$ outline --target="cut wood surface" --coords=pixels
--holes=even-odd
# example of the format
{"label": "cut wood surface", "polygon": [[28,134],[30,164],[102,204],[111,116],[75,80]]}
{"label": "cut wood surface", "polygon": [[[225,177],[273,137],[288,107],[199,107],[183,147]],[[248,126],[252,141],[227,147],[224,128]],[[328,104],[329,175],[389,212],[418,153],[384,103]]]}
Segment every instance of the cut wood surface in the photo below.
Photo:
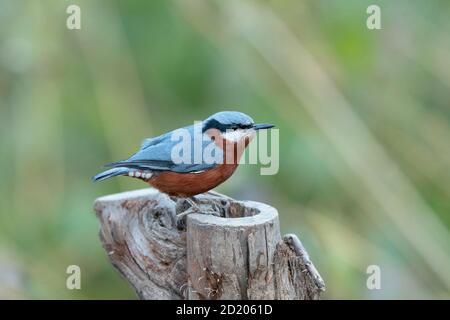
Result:
{"label": "cut wood surface", "polygon": [[134,288],[141,299],[245,299],[253,300],[264,299],[318,299],[325,287],[321,278],[300,241],[294,234],[281,237],[277,210],[265,204],[249,201],[238,201],[214,192],[210,192],[196,196],[196,207],[192,207],[187,200],[180,198],[172,198],[154,189],[143,189],[135,191],[115,194],[99,198],[95,201],[94,208],[100,221],[100,238],[111,262]]}

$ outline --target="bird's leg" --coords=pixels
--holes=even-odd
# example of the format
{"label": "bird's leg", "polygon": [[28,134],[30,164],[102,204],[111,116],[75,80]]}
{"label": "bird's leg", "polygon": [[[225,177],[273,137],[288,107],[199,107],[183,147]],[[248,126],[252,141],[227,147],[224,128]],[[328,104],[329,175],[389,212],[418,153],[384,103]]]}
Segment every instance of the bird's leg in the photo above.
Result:
{"label": "bird's leg", "polygon": [[183,199],[188,203],[189,203],[190,207],[185,210],[177,215],[177,224],[179,229],[184,229],[186,226],[186,216],[191,213],[200,213],[201,211],[197,204],[196,205],[195,198],[193,197],[187,197]]}
{"label": "bird's leg", "polygon": [[234,199],[230,197],[219,193],[213,190],[210,190],[205,193],[216,197],[224,198],[228,200],[232,200]]}
{"label": "bird's leg", "polygon": [[217,214],[217,212],[212,210],[209,210],[201,209],[197,203],[197,198],[196,200],[195,196],[191,196],[193,197],[186,198],[187,202],[191,205],[191,210],[197,213],[208,214]]}
{"label": "bird's leg", "polygon": [[[194,196],[190,197],[185,198],[186,202],[188,202],[190,206],[190,208],[188,210],[190,209],[191,210],[194,212],[201,212],[201,211],[195,200],[196,200]],[[183,211],[182,215],[184,213]]]}
{"label": "bird's leg", "polygon": [[208,214],[217,214],[217,212],[210,210],[202,210],[198,205],[194,196],[190,197],[184,198],[185,201],[189,203],[190,207],[177,215],[178,224],[179,228],[184,228],[185,226],[186,216],[191,213]]}
{"label": "bird's leg", "polygon": [[197,212],[200,213],[201,211],[196,202],[194,197],[188,197],[186,198],[182,198],[189,204],[189,208],[178,214],[177,215],[178,217],[182,217],[188,214],[189,213]]}

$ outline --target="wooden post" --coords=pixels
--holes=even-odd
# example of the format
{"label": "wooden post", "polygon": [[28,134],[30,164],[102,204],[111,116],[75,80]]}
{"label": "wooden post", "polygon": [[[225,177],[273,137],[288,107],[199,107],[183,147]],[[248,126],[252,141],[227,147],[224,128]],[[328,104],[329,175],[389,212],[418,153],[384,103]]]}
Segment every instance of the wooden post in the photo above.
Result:
{"label": "wooden post", "polygon": [[141,299],[318,299],[325,286],[320,276],[298,238],[294,235],[287,235],[282,238],[279,229],[278,212],[270,206],[260,203],[248,201],[237,201],[225,196],[212,192],[196,196],[198,209],[203,213],[191,213],[181,219],[177,215],[191,208],[189,203],[183,199],[172,198],[154,189],[144,189],[101,197],[95,201],[94,208],[100,221],[100,238],[111,262],[134,288]]}

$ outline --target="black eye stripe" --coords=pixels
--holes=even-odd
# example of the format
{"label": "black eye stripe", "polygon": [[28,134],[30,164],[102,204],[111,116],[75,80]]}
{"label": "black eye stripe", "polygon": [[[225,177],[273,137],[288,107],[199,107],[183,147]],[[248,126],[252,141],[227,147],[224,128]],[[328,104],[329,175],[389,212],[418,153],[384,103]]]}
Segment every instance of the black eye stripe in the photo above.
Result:
{"label": "black eye stripe", "polygon": [[227,130],[246,129],[252,128],[254,124],[223,124],[214,119],[211,119],[204,124],[203,128],[203,132],[211,128],[215,128],[221,130],[219,131],[224,132]]}
{"label": "black eye stripe", "polygon": [[243,124],[245,125],[239,124],[234,124],[236,125],[232,125],[231,128],[234,129],[238,129],[236,128],[243,129],[247,129],[252,127],[252,125]]}

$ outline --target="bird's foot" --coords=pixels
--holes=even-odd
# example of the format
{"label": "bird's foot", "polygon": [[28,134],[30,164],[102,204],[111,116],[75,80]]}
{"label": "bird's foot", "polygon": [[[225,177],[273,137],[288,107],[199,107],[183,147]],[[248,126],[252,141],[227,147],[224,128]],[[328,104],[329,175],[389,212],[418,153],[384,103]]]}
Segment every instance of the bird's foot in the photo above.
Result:
{"label": "bird's foot", "polygon": [[186,227],[186,219],[187,215],[192,213],[217,215],[217,211],[207,210],[201,209],[197,203],[196,204],[196,200],[193,196],[189,198],[185,198],[184,200],[189,204],[189,208],[188,208],[180,213],[177,214],[177,225],[178,229],[185,229]]}

